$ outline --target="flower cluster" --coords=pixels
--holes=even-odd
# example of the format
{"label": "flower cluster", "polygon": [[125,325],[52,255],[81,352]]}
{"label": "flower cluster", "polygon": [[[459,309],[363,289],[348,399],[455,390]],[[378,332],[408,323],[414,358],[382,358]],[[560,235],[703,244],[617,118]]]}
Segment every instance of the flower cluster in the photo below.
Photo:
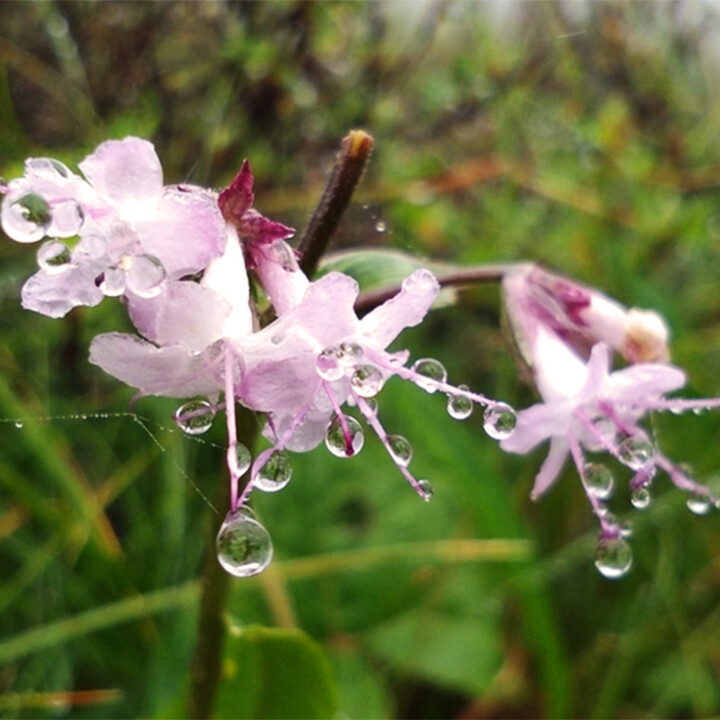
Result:
{"label": "flower cluster", "polygon": [[[588,454],[606,453],[632,471],[630,486],[632,505],[641,509],[649,506],[651,485],[658,470],[664,471],[675,485],[688,493],[688,507],[700,515],[719,503],[710,492],[662,454],[649,432],[639,424],[648,412],[666,410],[677,413],[720,406],[720,400],[683,400],[664,397],[686,384],[685,372],[668,362],[668,329],[656,313],[634,309],[629,310],[598,292],[552,274],[536,266],[519,265],[502,279],[508,318],[522,361],[528,366],[543,402],[518,413],[516,431],[500,443],[507,452],[525,454],[547,439],[550,443],[548,455],[535,479],[532,496],[537,499],[555,482],[568,456],[572,458],[601,527],[595,565],[606,577],[620,577],[629,570],[633,558],[626,538],[630,527],[618,521],[608,510],[605,503],[613,493],[615,479],[609,467]],[[611,350],[619,352],[631,365],[611,373]]]}
{"label": "flower cluster", "polygon": [[[354,279],[334,271],[312,282],[300,270],[295,253],[286,242],[294,230],[268,219],[253,208],[253,177],[247,161],[229,187],[218,194],[192,185],[164,185],[161,166],[152,144],[136,138],[105,142],[80,164],[81,177],[53,159],[28,159],[24,175],[3,187],[2,226],[7,236],[23,244],[44,240],[37,253],[39,269],[22,287],[22,306],[51,317],[62,317],[75,306],[95,306],[106,297],[121,297],[138,334],[105,333],[92,340],[90,361],[139,391],[137,397],[151,395],[188,399],[175,413],[176,423],[190,435],[208,430],[217,411],[224,408],[227,420],[227,462],[230,479],[230,512],[218,535],[219,562],[233,575],[246,576],[262,571],[273,553],[269,536],[246,505],[251,490],[277,491],[290,481],[291,469],[286,450],[305,452],[324,442],[337,457],[352,457],[363,447],[363,426],[342,407],[354,406],[377,434],[399,470],[422,498],[430,499],[432,486],[408,471],[412,448],[404,436],[389,434],[379,420],[375,396],[393,375],[412,382],[427,391],[447,394],[449,414],[458,419],[469,417],[476,403],[484,408],[485,431],[497,440],[511,436],[516,416],[510,406],[448,383],[444,367],[436,360],[424,357],[408,367],[409,352],[386,350],[402,330],[421,322],[438,294],[440,284],[428,270],[419,269],[406,278],[397,294],[360,319],[354,309],[359,289]],[[266,416],[265,434],[272,446],[254,459],[236,439],[236,402]],[[274,308],[275,319],[262,327],[251,299],[249,269]]]}

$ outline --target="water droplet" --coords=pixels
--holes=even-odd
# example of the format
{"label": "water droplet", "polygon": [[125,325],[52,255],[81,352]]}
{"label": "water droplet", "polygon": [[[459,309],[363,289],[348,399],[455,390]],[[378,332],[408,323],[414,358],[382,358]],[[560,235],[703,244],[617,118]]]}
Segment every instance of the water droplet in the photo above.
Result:
{"label": "water droplet", "polygon": [[632,536],[634,529],[632,522],[628,520],[625,520],[620,523],[619,529],[620,527],[620,535],[624,538],[628,538]]}
{"label": "water droplet", "polygon": [[425,479],[420,479],[417,484],[418,484],[419,493],[422,499],[429,503],[434,494],[434,489],[432,485],[429,480]]}
{"label": "water droplet", "polygon": [[52,218],[49,204],[39,195],[35,193],[29,193],[13,201],[6,200],[2,206],[2,225],[5,232],[11,239],[23,243],[30,243],[38,241],[44,237],[49,226]]}
{"label": "water droplet", "polygon": [[189,435],[199,435],[208,431],[212,424],[216,413],[211,403],[206,400],[198,399],[194,399],[184,404],[175,411],[173,418],[182,431]]}
{"label": "water droplet", "polygon": [[254,481],[254,487],[264,492],[275,492],[284,488],[289,482],[292,476],[292,468],[289,457],[285,451],[278,450],[273,452],[265,464],[259,471]]}
{"label": "water droplet", "polygon": [[378,233],[383,233],[386,231],[387,227],[385,222],[381,221],[377,221],[375,225],[375,228]]}
{"label": "water droplet", "polygon": [[56,237],[60,237],[67,238],[75,236],[79,231],[83,223],[84,217],[84,212],[78,203],[73,200],[67,200],[53,205],[52,214],[52,222],[47,226],[46,234]]}
{"label": "water droplet", "polygon": [[423,358],[417,360],[410,369],[420,377],[415,379],[415,383],[427,392],[432,393],[437,392],[439,384],[444,384],[447,379],[447,372],[444,366],[438,361],[432,358]]}
{"label": "water droplet", "polygon": [[345,372],[344,368],[340,362],[338,350],[335,346],[324,349],[318,356],[316,360],[316,370],[319,376],[324,380],[331,382],[337,381],[344,376]]}
{"label": "water droplet", "polygon": [[513,408],[506,404],[502,403],[497,405],[487,407],[484,413],[483,420],[484,431],[492,438],[497,440],[501,440],[510,436],[514,430],[517,423],[517,416]]}
{"label": "water droplet", "polygon": [[601,537],[598,543],[595,556],[595,565],[602,575],[607,578],[614,579],[620,578],[626,575],[631,568],[633,559],[631,547],[622,537],[605,538]]}
{"label": "water droplet", "polygon": [[24,425],[24,422],[21,420],[16,420],[14,423],[15,428],[20,429],[22,429]]}
{"label": "water droplet", "polygon": [[361,361],[364,354],[362,347],[358,344],[353,342],[342,342],[338,347],[338,358],[341,364],[345,367],[353,367]]}
{"label": "water droplet", "polygon": [[600,500],[605,500],[611,497],[614,489],[614,479],[612,474],[606,466],[600,463],[589,463],[585,465],[583,472],[585,484],[588,492]]}
{"label": "water droplet", "polygon": [[354,391],[361,397],[366,398],[375,396],[381,389],[384,383],[384,379],[382,373],[377,367],[367,364],[363,364],[356,368],[351,377],[351,385]]}
{"label": "water droplet", "polygon": [[[453,419],[460,420],[465,420],[471,415],[474,407],[472,400],[463,395],[448,395],[447,412]],[[458,390],[468,390],[467,386],[460,385]]]}
{"label": "water droplet", "polygon": [[255,519],[241,511],[229,514],[218,532],[216,543],[218,559],[222,567],[230,574],[237,577],[250,577],[263,571],[271,561],[273,552],[272,541],[266,529]]}
{"label": "water droplet", "polygon": [[166,283],[167,275],[165,269],[159,259],[150,255],[136,255],[132,257],[125,275],[125,281],[128,289],[141,298],[152,298],[160,294]]}
{"label": "water droplet", "polygon": [[393,460],[400,466],[405,467],[410,463],[413,454],[413,450],[411,445],[405,437],[398,435],[387,435],[387,448]]}
{"label": "water droplet", "polygon": [[708,408],[697,407],[695,409],[694,407],[692,411],[695,415],[699,416],[703,414],[706,410]]}
{"label": "water droplet", "polygon": [[37,254],[37,261],[40,268],[49,274],[59,274],[70,268],[71,250],[66,244],[56,240],[51,240],[42,244],[39,248]]}
{"label": "water droplet", "polygon": [[364,434],[361,425],[355,418],[345,415],[344,418],[348,433],[347,437],[340,418],[335,418],[328,428],[325,439],[325,443],[330,452],[337,457],[345,458],[353,456],[360,452],[364,444]]}
{"label": "water droplet", "polygon": [[366,417],[371,416],[377,415],[379,405],[376,398],[366,398],[365,401],[366,407],[366,411],[365,413]]}
{"label": "water droplet", "polygon": [[250,467],[252,462],[252,456],[250,451],[243,443],[238,443],[235,448],[236,454],[236,465],[235,469],[237,473],[238,477],[240,477],[245,474]]}
{"label": "water droplet", "polygon": [[698,492],[689,493],[686,503],[688,508],[694,513],[698,515],[705,515],[710,511],[712,503],[708,496]]}
{"label": "water droplet", "polygon": [[110,297],[117,297],[123,294],[125,290],[125,271],[121,268],[116,266],[114,267],[109,267],[102,273],[98,287],[105,296]]}
{"label": "water droplet", "polygon": [[642,437],[630,436],[623,441],[618,448],[618,454],[621,461],[633,470],[639,470],[652,461],[654,454],[654,449],[651,443]]}
{"label": "water droplet", "polygon": [[641,510],[646,509],[650,505],[652,498],[650,491],[647,487],[639,487],[631,491],[630,501],[634,508]]}

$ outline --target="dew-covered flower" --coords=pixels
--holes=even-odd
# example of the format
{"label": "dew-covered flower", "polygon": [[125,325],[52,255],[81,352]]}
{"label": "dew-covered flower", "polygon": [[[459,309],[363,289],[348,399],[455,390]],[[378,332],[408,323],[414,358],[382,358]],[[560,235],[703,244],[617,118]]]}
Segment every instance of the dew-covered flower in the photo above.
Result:
{"label": "dew-covered flower", "polygon": [[[596,565],[608,577],[619,577],[627,571],[633,558],[624,537],[628,529],[608,511],[605,504],[614,490],[614,471],[595,455],[602,452],[633,472],[630,482],[632,504],[641,509],[650,502],[650,488],[658,469],[666,472],[676,486],[689,493],[688,505],[696,512],[705,512],[716,502],[709,491],[661,453],[651,434],[640,423],[651,411],[668,410],[675,412],[719,406],[719,400],[668,399],[666,395],[684,386],[687,378],[681,369],[666,362],[639,362],[611,373],[611,345],[630,359],[649,356],[667,358],[667,328],[656,314],[628,310],[598,293],[539,271],[539,275],[532,271],[509,275],[503,285],[509,318],[523,357],[532,370],[534,383],[543,401],[518,413],[516,431],[501,443],[502,450],[523,455],[548,440],[549,452],[535,480],[531,496],[537,500],[556,481],[568,456],[572,458],[601,528]],[[582,355],[581,349],[590,345],[589,356]]]}

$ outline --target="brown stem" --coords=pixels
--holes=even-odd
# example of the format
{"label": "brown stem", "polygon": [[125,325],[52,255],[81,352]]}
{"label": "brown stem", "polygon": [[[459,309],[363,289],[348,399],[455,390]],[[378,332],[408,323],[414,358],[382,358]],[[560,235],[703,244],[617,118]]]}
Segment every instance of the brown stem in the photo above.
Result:
{"label": "brown stem", "polygon": [[300,240],[298,249],[301,254],[300,267],[309,276],[313,275],[349,203],[366,165],[374,144],[373,137],[363,130],[352,130],[343,140],[331,176],[315,211]]}

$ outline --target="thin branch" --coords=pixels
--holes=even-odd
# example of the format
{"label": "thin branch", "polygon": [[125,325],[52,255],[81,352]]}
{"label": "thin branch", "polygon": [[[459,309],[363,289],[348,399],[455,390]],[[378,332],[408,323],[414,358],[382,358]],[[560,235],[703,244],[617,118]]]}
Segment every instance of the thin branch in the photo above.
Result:
{"label": "thin branch", "polygon": [[315,211],[301,238],[298,249],[301,254],[300,267],[308,276],[312,276],[317,268],[320,259],[326,250],[349,203],[365,168],[374,144],[373,137],[363,130],[353,130],[343,140],[331,176]]}

